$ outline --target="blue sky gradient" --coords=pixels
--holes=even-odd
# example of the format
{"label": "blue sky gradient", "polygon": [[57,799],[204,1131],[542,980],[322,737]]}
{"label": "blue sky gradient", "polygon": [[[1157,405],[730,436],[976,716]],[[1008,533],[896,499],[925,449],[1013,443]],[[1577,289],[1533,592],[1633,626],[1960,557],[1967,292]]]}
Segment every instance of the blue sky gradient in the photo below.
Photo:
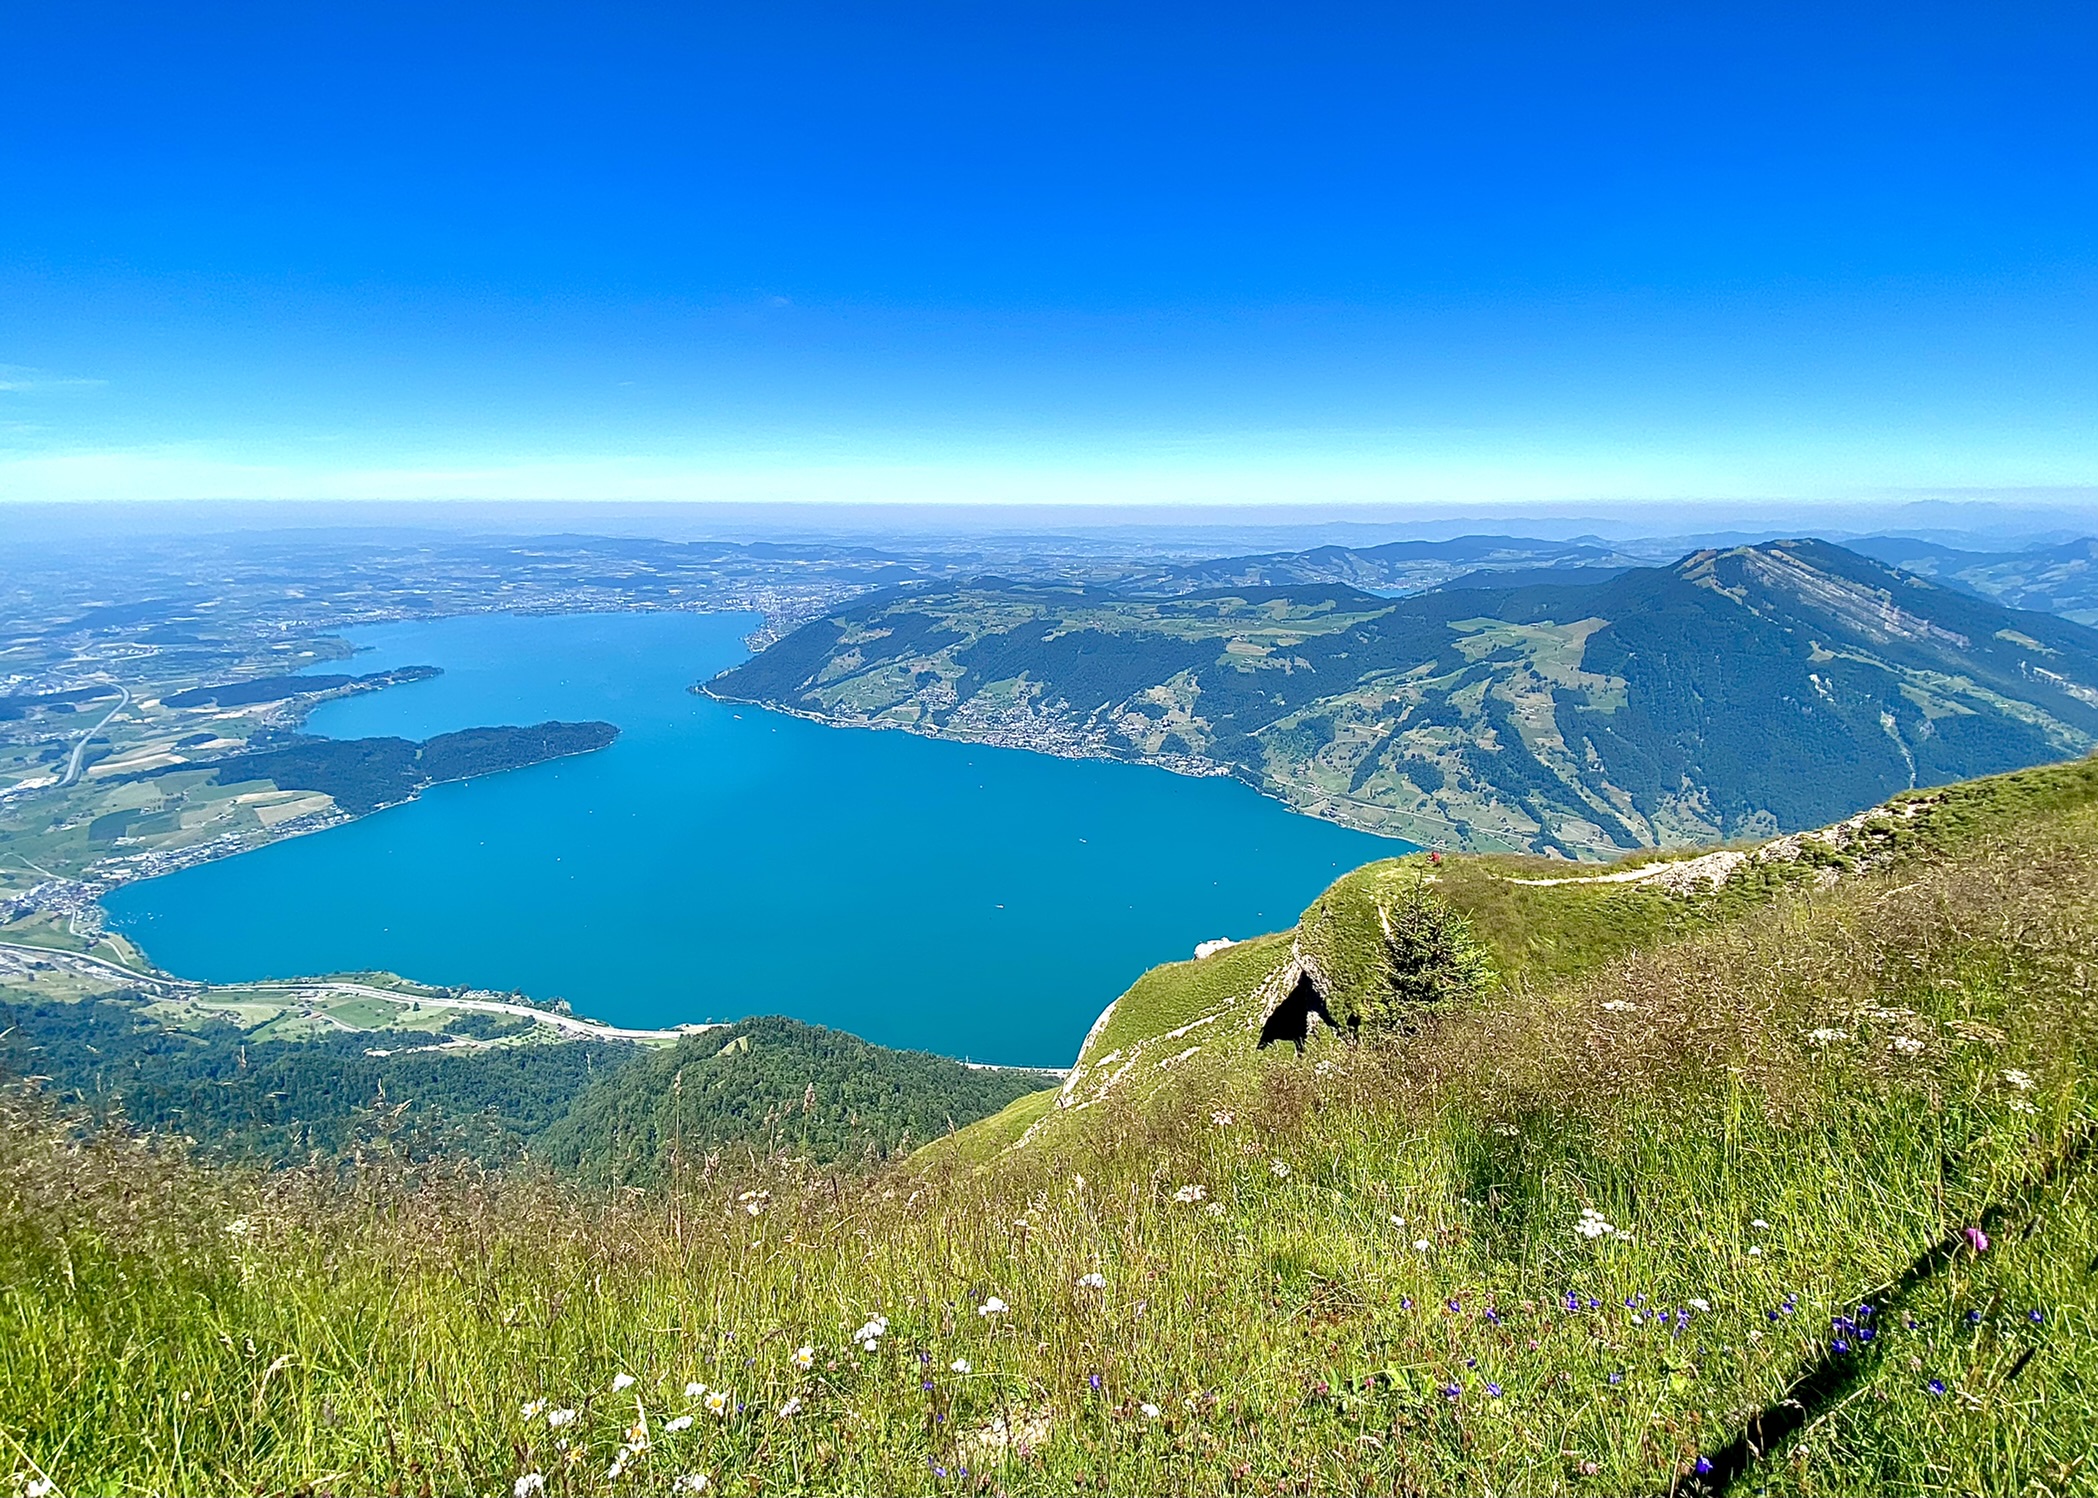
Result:
{"label": "blue sky gradient", "polygon": [[1825,496],[2098,484],[2098,20],[2091,6],[1579,7],[913,5],[166,7],[29,3],[0,11],[0,89],[15,124],[0,136],[0,497],[210,496],[1446,502]]}

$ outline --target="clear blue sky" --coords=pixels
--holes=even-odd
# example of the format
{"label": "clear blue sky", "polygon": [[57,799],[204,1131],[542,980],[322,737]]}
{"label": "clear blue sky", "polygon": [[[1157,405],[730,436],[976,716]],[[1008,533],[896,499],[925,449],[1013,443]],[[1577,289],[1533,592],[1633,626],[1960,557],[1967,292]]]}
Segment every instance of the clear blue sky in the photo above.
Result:
{"label": "clear blue sky", "polygon": [[2098,7],[2031,6],[1169,5],[117,5],[5,1],[0,17],[0,495],[425,494],[755,498],[1445,500],[1760,495],[2098,483]]}

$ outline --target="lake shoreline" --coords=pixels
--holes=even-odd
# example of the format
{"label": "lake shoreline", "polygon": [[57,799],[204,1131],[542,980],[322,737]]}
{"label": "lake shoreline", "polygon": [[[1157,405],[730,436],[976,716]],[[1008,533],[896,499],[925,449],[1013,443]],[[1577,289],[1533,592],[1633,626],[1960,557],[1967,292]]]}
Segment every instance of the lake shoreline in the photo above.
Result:
{"label": "lake shoreline", "polygon": [[295,837],[111,892],[110,925],[170,970],[219,984],[351,971],[405,972],[440,987],[520,991],[637,1030],[776,1012],[899,1048],[1033,1067],[1060,1067],[1093,1016],[1150,965],[1185,957],[1200,940],[1283,928],[1338,873],[1411,847],[1299,814],[1232,777],[1139,774],[1166,767],[908,735],[813,733],[836,724],[692,691],[695,682],[744,657],[749,614],[613,614],[469,618],[388,626],[354,635],[360,667],[436,662],[442,677],[327,704],[306,731],[334,738],[429,737],[464,724],[598,718],[621,728],[611,747],[538,765],[540,775],[493,775],[432,787],[381,815],[334,820],[331,838]]}

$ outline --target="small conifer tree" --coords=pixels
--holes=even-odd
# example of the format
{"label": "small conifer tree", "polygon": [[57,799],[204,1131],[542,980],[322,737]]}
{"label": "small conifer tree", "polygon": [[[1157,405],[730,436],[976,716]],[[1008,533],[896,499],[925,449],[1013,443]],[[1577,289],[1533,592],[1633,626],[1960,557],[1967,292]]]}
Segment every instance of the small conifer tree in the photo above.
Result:
{"label": "small conifer tree", "polygon": [[1350,1028],[1387,1031],[1407,1028],[1422,1009],[1476,996],[1491,978],[1491,963],[1466,918],[1437,896],[1424,881],[1411,881],[1387,904],[1379,906],[1385,958],[1384,983],[1370,986],[1351,1018]]}

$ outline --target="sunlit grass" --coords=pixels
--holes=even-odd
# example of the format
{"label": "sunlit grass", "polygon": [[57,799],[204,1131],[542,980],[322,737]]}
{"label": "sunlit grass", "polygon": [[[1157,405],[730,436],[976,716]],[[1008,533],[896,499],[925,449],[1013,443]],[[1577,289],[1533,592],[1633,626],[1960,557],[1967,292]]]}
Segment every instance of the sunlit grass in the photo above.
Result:
{"label": "sunlit grass", "polygon": [[[1750,1475],[1782,1491],[2074,1491],[2094,1481],[2092,1184],[2074,1158],[2098,1115],[2089,1069],[2098,955],[2098,822],[2083,808],[1932,862],[1772,906],[1674,946],[1618,958],[1574,982],[1517,989],[1388,1044],[1197,1058],[1150,1097],[1110,1100],[990,1164],[952,1146],[872,1176],[835,1176],[747,1154],[682,1161],[669,1190],[608,1194],[398,1158],[379,1136],[357,1169],[234,1175],[116,1137],[80,1138],[30,1103],[0,1117],[0,1465],[64,1491],[659,1492],[701,1477],[713,1491],[1663,1491],[1842,1339],[1847,1382]],[[1912,1264],[1949,1234],[1991,1221],[1991,1237],[1890,1299]]]}

